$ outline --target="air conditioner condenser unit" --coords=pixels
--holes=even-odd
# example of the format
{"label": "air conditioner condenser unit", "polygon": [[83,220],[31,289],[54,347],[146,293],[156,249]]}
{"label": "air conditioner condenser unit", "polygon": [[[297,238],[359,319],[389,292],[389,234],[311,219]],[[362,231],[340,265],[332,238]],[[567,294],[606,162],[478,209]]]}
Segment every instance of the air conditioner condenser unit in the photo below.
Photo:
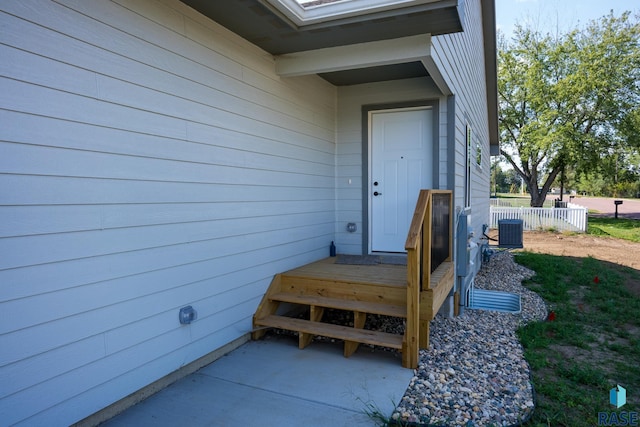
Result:
{"label": "air conditioner condenser unit", "polygon": [[523,221],[519,219],[504,219],[498,221],[499,241],[499,246],[506,248],[523,248]]}

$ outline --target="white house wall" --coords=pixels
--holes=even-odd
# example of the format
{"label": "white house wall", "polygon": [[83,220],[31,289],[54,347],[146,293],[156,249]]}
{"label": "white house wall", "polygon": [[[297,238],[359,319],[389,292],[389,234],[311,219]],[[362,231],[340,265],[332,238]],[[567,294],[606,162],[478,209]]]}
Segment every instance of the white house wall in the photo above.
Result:
{"label": "white house wall", "polygon": [[[362,187],[367,178],[363,176],[363,148],[362,109],[363,105],[392,104],[414,101],[434,100],[438,103],[439,117],[437,121],[439,128],[440,163],[439,168],[442,188],[446,188],[446,148],[447,144],[446,101],[431,79],[425,77],[412,79],[340,87],[338,91],[337,148],[337,175],[336,179],[337,197],[336,228],[336,244],[339,253],[350,254],[363,254],[363,234],[364,230],[363,219],[368,213],[363,214]],[[356,223],[357,231],[352,233],[347,231],[346,227],[349,222]]]}
{"label": "white house wall", "polygon": [[465,206],[465,177],[466,123],[470,125],[475,138],[480,142],[482,151],[482,164],[478,167],[475,162],[475,149],[472,154],[471,181],[471,209],[472,227],[477,238],[481,236],[483,224],[489,224],[489,199],[490,161],[487,106],[481,12],[481,0],[467,0],[459,2],[459,7],[463,8],[463,24],[464,32],[432,37],[432,56],[454,94],[455,107],[455,206],[461,208]]}
{"label": "white house wall", "polygon": [[[251,330],[251,316],[274,274],[326,256],[335,231],[335,139],[336,89],[317,76],[282,79],[276,76],[272,57],[175,0],[22,0],[0,4],[0,290],[0,420],[2,425],[65,425],[73,423],[243,335]],[[178,324],[178,308],[188,305],[195,307],[199,318],[188,327]]]}

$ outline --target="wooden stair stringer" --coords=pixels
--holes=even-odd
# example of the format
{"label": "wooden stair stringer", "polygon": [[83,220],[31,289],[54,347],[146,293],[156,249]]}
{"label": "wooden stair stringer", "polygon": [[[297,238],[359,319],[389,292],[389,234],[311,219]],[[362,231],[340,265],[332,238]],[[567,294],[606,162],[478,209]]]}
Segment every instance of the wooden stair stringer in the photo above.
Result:
{"label": "wooden stair stringer", "polygon": [[[312,305],[310,308],[310,322],[321,322],[325,307],[318,306]],[[303,349],[310,344],[312,340],[314,335],[309,333],[301,332],[299,330],[299,348]]]}
{"label": "wooden stair stringer", "polygon": [[[344,345],[344,357],[349,357],[356,352],[361,342],[355,341],[349,341],[345,340]],[[359,329],[363,329],[366,321],[366,313],[357,311],[354,311],[354,328]]]}
{"label": "wooden stair stringer", "polygon": [[253,329],[251,335],[252,340],[257,340],[261,338],[265,335],[267,328],[259,327],[256,321],[267,316],[275,314],[280,304],[281,303],[272,299],[272,295],[280,292],[281,288],[282,278],[281,274],[276,274],[272,280],[260,303],[259,304],[253,317]]}

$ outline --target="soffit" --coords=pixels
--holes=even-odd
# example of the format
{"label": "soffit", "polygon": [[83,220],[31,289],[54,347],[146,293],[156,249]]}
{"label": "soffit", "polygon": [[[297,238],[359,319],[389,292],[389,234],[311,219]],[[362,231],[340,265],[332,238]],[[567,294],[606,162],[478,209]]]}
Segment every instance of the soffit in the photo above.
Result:
{"label": "soffit", "polygon": [[276,55],[382,40],[393,39],[422,34],[439,35],[462,31],[461,21],[457,8],[457,0],[440,0],[409,7],[403,7],[360,15],[306,26],[298,26],[272,6],[261,0],[244,0],[222,1],[200,0],[181,0],[186,4],[271,54]]}
{"label": "soffit", "polygon": [[377,66],[359,69],[347,70],[325,73],[319,73],[320,76],[329,82],[337,86],[344,86],[393,80],[399,80],[403,79],[428,76],[428,73],[421,61],[413,61],[415,62]]}

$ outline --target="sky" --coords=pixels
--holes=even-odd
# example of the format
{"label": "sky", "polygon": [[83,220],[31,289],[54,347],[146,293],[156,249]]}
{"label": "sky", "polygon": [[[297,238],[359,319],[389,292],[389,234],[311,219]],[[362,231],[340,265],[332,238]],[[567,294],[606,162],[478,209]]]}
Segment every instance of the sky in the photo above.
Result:
{"label": "sky", "polygon": [[510,38],[517,23],[539,30],[544,33],[549,32],[554,33],[558,28],[562,34],[576,27],[582,27],[592,20],[608,14],[611,9],[617,17],[627,9],[633,13],[640,13],[640,1],[636,0],[496,0],[496,17],[497,27],[506,37]]}

